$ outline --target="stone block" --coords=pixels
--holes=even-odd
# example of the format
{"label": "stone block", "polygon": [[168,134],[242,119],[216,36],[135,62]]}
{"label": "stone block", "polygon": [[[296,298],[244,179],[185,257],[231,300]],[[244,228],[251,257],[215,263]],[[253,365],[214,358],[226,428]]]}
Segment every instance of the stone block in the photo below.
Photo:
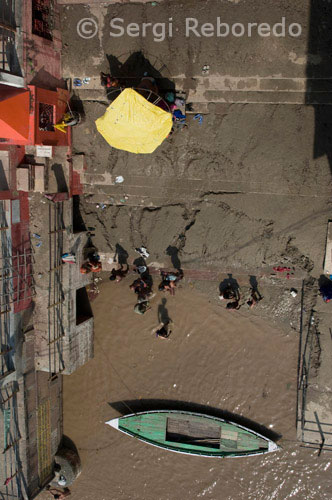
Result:
{"label": "stone block", "polygon": [[84,154],[80,154],[78,155],[74,155],[72,158],[73,166],[73,170],[83,173],[84,172],[86,168],[85,160],[85,156]]}
{"label": "stone block", "polygon": [[36,146],[34,145],[26,145],[25,148],[25,154],[27,155],[31,155],[35,156],[36,154]]}
{"label": "stone block", "polygon": [[35,165],[35,176],[34,191],[42,193],[45,192],[45,172],[44,165]]}
{"label": "stone block", "polygon": [[17,168],[16,176],[17,178],[17,190],[19,191],[23,191],[28,192],[29,190],[29,169],[27,168]]}

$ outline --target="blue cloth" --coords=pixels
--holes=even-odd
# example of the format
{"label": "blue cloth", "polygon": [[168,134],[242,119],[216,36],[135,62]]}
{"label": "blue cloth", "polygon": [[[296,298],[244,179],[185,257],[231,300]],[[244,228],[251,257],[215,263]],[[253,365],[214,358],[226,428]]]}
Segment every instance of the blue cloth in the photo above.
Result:
{"label": "blue cloth", "polygon": [[200,113],[196,114],[194,117],[194,120],[198,120],[200,125],[203,123],[203,118],[202,114],[198,114]]}
{"label": "blue cloth", "polygon": [[177,278],[178,277],[172,274],[169,274],[165,279],[168,281],[176,281]]}
{"label": "blue cloth", "polygon": [[327,302],[329,302],[332,298],[332,283],[326,283],[320,287],[320,292],[324,301]]}
{"label": "blue cloth", "polygon": [[173,115],[176,120],[185,120],[186,118],[186,116],[182,114],[181,110],[177,109],[176,108],[173,112]]}

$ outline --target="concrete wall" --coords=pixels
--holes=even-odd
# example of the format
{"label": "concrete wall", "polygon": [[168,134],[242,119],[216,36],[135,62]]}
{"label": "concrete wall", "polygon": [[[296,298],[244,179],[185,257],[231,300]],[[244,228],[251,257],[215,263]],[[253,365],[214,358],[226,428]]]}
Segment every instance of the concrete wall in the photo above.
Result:
{"label": "concrete wall", "polygon": [[[72,200],[65,202],[64,215],[64,223],[68,230],[64,234],[63,252],[74,252],[77,259],[76,264],[64,264],[62,268],[62,277],[61,288],[63,296],[62,312],[60,320],[64,335],[58,345],[54,342],[49,350],[49,317],[53,325],[54,308],[50,307],[49,301],[53,302],[54,297],[53,291],[54,282],[52,278],[50,285],[49,260],[49,243],[48,238],[43,239],[43,249],[35,265],[35,275],[40,276],[36,282],[36,292],[34,318],[34,324],[36,332],[36,369],[43,371],[50,371],[50,359],[57,355],[58,346],[60,346],[63,360],[63,368],[59,364],[53,372],[60,372],[68,375],[84,364],[93,357],[93,317],[78,325],[76,323],[77,310],[76,297],[76,290],[85,287],[90,284],[93,278],[92,274],[80,274],[80,268],[83,262],[83,249],[87,242],[86,233],[78,233],[74,234],[71,232]],[[46,213],[43,220],[48,220]],[[51,296],[49,300],[49,290],[51,290]]]}
{"label": "concrete wall", "polygon": [[63,373],[64,375],[68,375],[72,373],[77,369],[82,366],[88,361],[93,358],[93,335],[94,321],[92,317],[90,319],[73,328],[70,334],[70,339],[68,342],[68,349],[70,360]]}
{"label": "concrete wall", "polygon": [[71,305],[69,316],[69,331],[68,342],[66,338],[66,346],[68,347],[69,359],[64,374],[71,374],[78,368],[84,365],[87,361],[93,357],[93,334],[94,322],[93,317],[77,325],[76,323],[77,311],[76,291],[87,286],[92,282],[93,274],[81,274],[80,269],[83,262],[84,247],[87,243],[87,237],[85,233],[77,233],[70,236],[70,247],[75,249],[75,253],[77,256],[77,265],[70,265],[68,278],[69,298]]}

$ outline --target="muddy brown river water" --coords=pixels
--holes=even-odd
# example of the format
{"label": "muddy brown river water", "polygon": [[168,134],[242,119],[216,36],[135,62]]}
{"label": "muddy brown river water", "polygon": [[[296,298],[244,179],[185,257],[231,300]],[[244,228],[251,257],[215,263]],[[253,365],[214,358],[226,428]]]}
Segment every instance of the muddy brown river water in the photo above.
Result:
{"label": "muddy brown river water", "polygon": [[[101,292],[93,304],[95,323],[95,357],[70,377],[64,377],[64,431],[75,443],[82,459],[83,471],[72,488],[72,500],[171,500],[208,499],[239,500],[332,499],[331,453],[323,452],[319,458],[317,451],[303,448],[296,441],[295,417],[298,338],[292,333],[272,328],[252,311],[226,311],[221,303],[212,302],[204,295],[184,283],[174,297],[158,293],[152,300],[152,309],[142,317],[133,312],[135,297],[128,287],[129,279],[117,284],[105,280],[100,287]],[[279,443],[282,447],[281,451],[263,456],[232,459],[217,459],[185,456],[156,448],[129,437],[105,425],[105,421],[130,411],[132,407],[146,409],[147,399],[153,405],[158,400],[173,400],[194,403],[235,413],[258,423],[282,436]],[[170,340],[157,339],[151,331],[158,324],[158,307],[175,322]]]}

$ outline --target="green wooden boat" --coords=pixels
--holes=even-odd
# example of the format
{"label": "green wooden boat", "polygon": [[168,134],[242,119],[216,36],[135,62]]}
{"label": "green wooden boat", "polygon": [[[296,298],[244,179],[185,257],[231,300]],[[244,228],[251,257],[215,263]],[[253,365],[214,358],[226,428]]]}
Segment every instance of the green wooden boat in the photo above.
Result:
{"label": "green wooden boat", "polygon": [[256,455],[275,451],[280,448],[271,440],[249,429],[234,423],[218,418],[201,414],[188,412],[158,410],[132,414],[111,420],[105,423],[126,434],[137,438],[149,444],[175,452],[186,454],[210,457],[236,457]]}

